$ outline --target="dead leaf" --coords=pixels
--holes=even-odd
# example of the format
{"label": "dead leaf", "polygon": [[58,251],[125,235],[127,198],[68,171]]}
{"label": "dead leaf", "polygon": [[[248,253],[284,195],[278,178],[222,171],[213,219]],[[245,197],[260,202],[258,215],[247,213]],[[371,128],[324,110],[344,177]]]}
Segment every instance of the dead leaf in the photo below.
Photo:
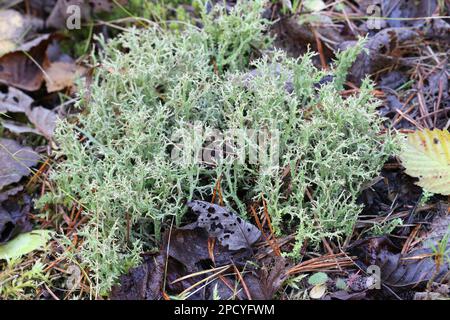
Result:
{"label": "dead leaf", "polygon": [[[210,259],[208,248],[208,233],[203,229],[195,229],[191,230],[182,228],[172,230],[170,244],[167,249],[170,257],[175,259],[183,264],[188,272],[196,272],[205,267],[200,264]],[[233,252],[230,251],[216,243],[214,250],[214,260],[217,267],[231,263],[232,257],[237,263],[239,259],[237,256],[233,258]],[[169,233],[165,236],[168,237]]]}
{"label": "dead leaf", "polygon": [[4,120],[2,122],[3,127],[17,134],[26,133],[32,133],[42,135],[48,139],[52,139],[56,124],[57,116],[55,112],[39,106],[32,108],[33,99],[21,91],[11,87],[4,93],[0,92],[0,112],[23,113],[27,116],[28,120],[35,126],[33,128],[25,124],[14,121]]}
{"label": "dead leaf", "polygon": [[[109,12],[116,6],[112,0],[58,0],[46,22],[47,27],[58,29],[65,28],[67,19],[69,18],[70,12],[68,12],[68,7],[75,5],[79,7],[80,9],[81,18],[85,21],[91,18],[92,13]],[[127,2],[127,0],[118,0],[117,2],[124,6]]]}
{"label": "dead leaf", "polygon": [[72,86],[74,82],[77,70],[75,63],[58,61],[50,64],[50,65],[46,70],[47,76],[46,80],[47,90],[50,93],[59,91]]}
{"label": "dead leaf", "polygon": [[0,162],[2,165],[0,168],[0,190],[12,183],[18,182],[23,176],[28,176],[31,172],[30,166],[31,167],[35,166],[41,157],[29,147],[24,147],[17,143],[16,141],[2,138],[0,141]]}
{"label": "dead leaf", "polygon": [[440,41],[444,41],[445,43],[450,44],[450,39],[448,36],[450,32],[450,24],[445,21],[446,20],[440,19],[430,19],[432,20],[428,23],[430,24],[425,27],[425,33],[428,38],[439,39]]}
{"label": "dead leaf", "polygon": [[260,230],[256,227],[248,222],[245,221],[234,213],[223,207],[203,201],[194,200],[187,203],[187,205],[199,216],[197,222],[189,227],[196,227],[205,228],[211,237],[215,237],[220,241],[223,246],[228,246],[230,250],[238,250],[244,248],[248,248],[260,238],[261,234]]}
{"label": "dead leaf", "polygon": [[35,39],[23,45],[13,52],[7,54],[0,58],[0,81],[7,85],[12,86],[29,91],[34,91],[39,89],[44,78],[42,70],[46,68],[47,63],[46,56],[46,50],[51,40],[51,34],[46,34]]}
{"label": "dead leaf", "polygon": [[285,258],[278,256],[274,256],[268,259],[272,261],[263,262],[260,268],[252,273],[247,273],[243,276],[246,283],[251,294],[252,299],[257,300],[269,300],[273,299],[275,294],[279,291],[285,281],[288,277],[286,271],[291,267]]}
{"label": "dead leaf", "polygon": [[5,92],[0,91],[0,112],[25,113],[28,111],[31,106],[33,99],[21,91],[12,87],[7,87]]}
{"label": "dead leaf", "polygon": [[323,40],[326,39],[327,45],[323,46],[324,53],[327,57],[331,57],[332,52],[328,46],[334,46],[343,42],[346,40],[341,34],[337,25],[334,24],[331,18],[323,14],[317,13],[305,15],[301,17],[305,17],[305,21],[300,21],[298,17],[287,18],[281,19],[273,25],[272,30],[276,35],[275,45],[280,48],[286,51],[293,56],[298,56],[304,54],[307,49],[307,44],[311,44],[316,51],[317,49],[316,35]]}
{"label": "dead leaf", "polygon": [[57,116],[55,112],[42,107],[33,107],[28,113],[27,111],[27,116],[30,121],[35,127],[40,134],[44,136],[48,139],[52,139],[54,131],[56,127]]}
{"label": "dead leaf", "polygon": [[146,258],[144,263],[138,267],[131,269],[127,275],[121,276],[120,285],[114,286],[111,291],[110,298],[112,300],[157,300],[162,298],[162,287],[164,278],[165,264],[165,254],[160,254],[158,255]]}
{"label": "dead leaf", "polygon": [[422,292],[416,292],[413,300],[448,300],[450,296],[450,288],[448,284],[433,282],[428,291]]}
{"label": "dead leaf", "polygon": [[78,68],[72,58],[62,53],[56,41],[57,35],[46,34],[22,45],[13,52],[7,54],[0,58],[0,82],[28,91],[34,91],[39,89],[45,79],[47,87],[49,93],[59,91],[65,88],[72,87],[76,76],[83,74],[83,68]]}
{"label": "dead leaf", "polygon": [[[32,226],[28,219],[28,213],[30,212],[31,202],[31,198],[24,196],[24,204],[20,205],[17,200],[2,200],[3,204],[0,204],[0,245],[5,243],[17,235],[22,232],[27,232],[32,230]],[[15,191],[19,188],[15,188],[15,190],[11,188],[11,191]]]}
{"label": "dead leaf", "polygon": [[9,197],[14,196],[18,193],[23,190],[23,186],[16,186],[18,187],[11,188],[5,191],[0,193],[0,202],[2,202],[6,201]]}
{"label": "dead leaf", "polygon": [[[381,277],[382,283],[386,284],[392,287],[414,287],[432,280],[436,282],[444,282],[449,280],[450,274],[450,263],[444,256],[439,263],[439,269],[437,262],[439,258],[436,254],[436,250],[438,243],[442,240],[449,230],[450,220],[450,216],[436,216],[432,223],[430,232],[428,233],[417,247],[413,248],[406,254],[396,253],[395,248],[387,238],[371,238],[360,241],[352,245],[355,251],[359,251],[359,255],[362,262],[367,265],[376,265],[380,267]],[[445,251],[450,250],[450,243],[447,243]]]}
{"label": "dead leaf", "polygon": [[23,39],[29,36],[34,31],[43,27],[43,21],[34,17],[24,16],[20,13],[14,10],[0,10],[0,57],[5,54],[9,52],[13,51],[19,46]]}
{"label": "dead leaf", "polygon": [[37,130],[25,124],[18,122],[13,121],[3,120],[1,124],[5,128],[14,133],[17,134],[30,133],[39,134],[41,133]]}
{"label": "dead leaf", "polygon": [[49,28],[61,29],[66,27],[66,22],[70,15],[70,12],[68,12],[68,7],[73,6],[78,6],[80,9],[81,18],[85,20],[89,19],[90,15],[90,9],[85,0],[57,0],[56,4],[55,4],[51,13],[46,21],[46,26]]}
{"label": "dead leaf", "polygon": [[[409,29],[393,28],[388,28],[380,31],[368,40],[364,47],[368,52],[361,52],[352,66],[349,73],[349,80],[358,85],[360,85],[365,76],[373,73],[389,65],[395,64],[398,60],[398,56],[392,53],[403,43],[410,40],[414,40],[419,38],[418,32]],[[340,44],[338,49],[343,50],[355,44],[355,41],[348,41]]]}
{"label": "dead leaf", "polygon": [[[114,287],[110,299],[160,299],[162,286],[161,280],[164,272],[160,273],[161,264],[164,271],[167,263],[166,282],[166,292],[171,295],[179,294],[210,274],[206,273],[200,276],[189,277],[183,280],[178,281],[181,277],[213,268],[234,264],[243,268],[249,258],[249,250],[231,251],[217,243],[214,246],[214,264],[209,255],[208,244],[208,233],[203,229],[182,229],[178,228],[166,232],[163,238],[163,244],[159,255],[145,258],[144,264],[131,270],[127,275],[121,277],[121,286]],[[221,297],[226,298],[233,296],[234,291],[229,289],[221,280],[217,281],[213,280],[206,288],[195,293],[193,289],[188,299],[211,299],[213,287],[217,284]],[[255,291],[255,298],[259,296],[261,280],[254,285]],[[233,276],[226,277],[229,284],[234,284],[236,280]],[[250,282],[252,276],[246,273],[243,277]],[[245,294],[240,294],[239,299],[245,299]],[[275,286],[278,282],[275,275],[274,277]],[[269,275],[265,280],[272,281]],[[267,284],[268,288],[272,288],[271,284]]]}
{"label": "dead leaf", "polygon": [[419,284],[428,282],[431,278],[437,281],[447,281],[450,270],[447,261],[438,271],[433,257],[431,249],[418,249],[404,256],[383,250],[377,257],[376,263],[381,269],[381,273],[382,281],[387,284],[394,287],[411,287]]}
{"label": "dead leaf", "polygon": [[[399,0],[395,1],[389,0],[382,0],[381,3],[381,8],[384,17],[388,18],[386,21],[389,27],[395,27],[399,28],[404,27],[412,27],[419,26],[423,25],[425,21],[420,19],[406,19],[411,18],[427,17],[432,16],[437,4],[435,0],[423,1],[417,1]],[[395,18],[401,18],[397,20]]]}
{"label": "dead leaf", "polygon": [[320,284],[322,285],[317,285],[312,288],[309,293],[310,298],[313,299],[321,299],[324,295],[326,291],[327,288],[325,284]]}

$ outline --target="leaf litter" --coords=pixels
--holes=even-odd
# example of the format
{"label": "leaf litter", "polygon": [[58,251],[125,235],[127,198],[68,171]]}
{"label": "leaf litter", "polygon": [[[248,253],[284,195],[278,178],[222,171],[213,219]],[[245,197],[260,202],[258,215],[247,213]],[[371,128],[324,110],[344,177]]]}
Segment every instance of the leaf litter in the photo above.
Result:
{"label": "leaf litter", "polygon": [[1,138],[0,141],[0,162],[2,165],[0,168],[0,190],[9,185],[20,181],[22,177],[27,176],[32,173],[31,168],[39,163],[40,157],[31,147],[23,147],[14,140]]}
{"label": "leaf litter", "polygon": [[197,227],[206,229],[208,233],[211,237],[216,237],[220,242],[224,246],[228,245],[230,250],[236,250],[244,248],[248,248],[260,238],[261,234],[260,230],[255,226],[245,221],[235,213],[224,207],[223,207],[203,201],[193,200],[187,204],[198,217],[197,222],[184,228],[195,228]]}
{"label": "leaf litter", "polygon": [[19,204],[19,199],[9,199],[10,196],[20,191],[23,187],[19,186],[12,192],[0,199],[0,245],[4,244],[14,237],[22,232],[26,232],[31,231],[32,225],[28,217],[31,207],[31,200],[29,196],[23,196],[23,204]]}
{"label": "leaf litter", "polygon": [[[223,299],[231,298],[248,299],[237,275],[232,272],[232,266],[237,266],[244,270],[241,276],[250,295],[254,299],[261,300],[272,299],[287,278],[286,271],[288,264],[283,257],[274,257],[262,263],[261,268],[254,269],[247,263],[254,260],[254,254],[248,249],[248,242],[243,240],[244,235],[232,234],[221,244],[216,242],[211,249],[212,237],[221,236],[223,232],[207,232],[211,223],[222,223],[226,224],[238,220],[237,216],[224,207],[197,200],[187,203],[191,208],[199,214],[197,223],[188,226],[167,231],[164,237],[164,242],[159,254],[144,258],[144,264],[131,270],[128,274],[121,278],[120,285],[113,288],[111,299],[137,299],[162,298],[163,283],[166,283],[165,292],[175,296],[189,289],[189,299],[212,299],[215,291]],[[196,285],[208,278],[218,270],[222,270],[205,284],[204,290],[196,291],[201,285]],[[250,227],[255,227],[239,218],[241,226]],[[209,208],[215,208],[210,213],[211,217],[207,216]],[[196,228],[198,223],[205,227]],[[261,234],[254,231],[254,237]],[[168,274],[165,274],[165,265]],[[230,270],[226,273],[221,271]]]}
{"label": "leaf litter", "polygon": [[29,132],[36,134],[42,135],[51,141],[55,129],[58,116],[55,112],[46,108],[39,106],[33,106],[34,100],[23,92],[12,87],[7,87],[5,92],[0,92],[0,112],[8,113],[24,113],[30,122],[35,127],[31,127],[27,125],[6,119],[2,121],[2,126],[17,134]]}

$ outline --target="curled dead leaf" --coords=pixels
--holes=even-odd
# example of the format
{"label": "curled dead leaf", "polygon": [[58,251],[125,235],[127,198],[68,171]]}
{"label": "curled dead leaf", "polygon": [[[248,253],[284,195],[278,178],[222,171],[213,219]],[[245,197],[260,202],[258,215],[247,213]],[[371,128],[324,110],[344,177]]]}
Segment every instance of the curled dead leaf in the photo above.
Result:
{"label": "curled dead leaf", "polygon": [[45,34],[23,45],[16,50],[5,55],[0,58],[0,81],[10,86],[29,91],[34,91],[39,89],[44,79],[44,75],[43,71],[47,65],[46,50],[53,37],[49,34]]}

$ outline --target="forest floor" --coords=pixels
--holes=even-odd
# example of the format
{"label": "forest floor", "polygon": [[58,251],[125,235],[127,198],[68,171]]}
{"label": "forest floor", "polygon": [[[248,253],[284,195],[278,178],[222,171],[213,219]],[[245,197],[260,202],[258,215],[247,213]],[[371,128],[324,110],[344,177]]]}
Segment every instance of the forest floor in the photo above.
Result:
{"label": "forest floor", "polygon": [[[37,233],[33,239],[19,237],[42,229],[65,235],[74,244],[84,241],[77,231],[90,217],[76,202],[63,204],[52,214],[34,204],[55,188],[49,178],[58,143],[54,138],[55,122],[75,112],[74,105],[79,98],[80,85],[92,82],[99,62],[93,59],[103,51],[96,37],[101,34],[107,41],[116,37],[130,27],[145,28],[150,25],[177,31],[186,23],[199,25],[199,10],[216,5],[224,5],[222,1],[195,2],[178,0],[169,1],[111,0],[90,1],[34,0],[0,0],[0,7],[0,241],[0,299],[52,299],[101,298],[91,291],[90,273],[66,260],[68,244],[54,239],[48,233]],[[263,202],[262,214],[253,216],[250,221],[263,235],[251,251],[232,252],[219,246],[205,233],[194,230],[173,228],[168,221],[158,252],[143,252],[141,265],[120,278],[122,286],[115,286],[107,299],[217,299],[231,296],[235,299],[338,299],[342,300],[365,299],[448,299],[450,266],[448,235],[450,220],[449,196],[426,191],[416,184],[417,179],[407,174],[399,158],[394,156],[386,162],[378,176],[364,185],[357,202],[364,206],[351,235],[339,241],[323,238],[320,245],[312,249],[305,240],[301,261],[291,261],[282,254],[292,249],[293,236],[278,237],[273,233],[270,217]],[[366,53],[361,54],[351,68],[341,95],[345,97],[358,93],[362,80],[368,74],[376,85],[373,94],[382,101],[377,113],[386,118],[385,127],[402,135],[426,129],[448,132],[450,127],[450,96],[448,59],[450,50],[450,1],[444,1],[380,1],[287,1],[268,1],[263,16],[272,22],[269,32],[274,38],[274,45],[295,58],[305,54],[309,48],[318,53],[313,59],[317,68],[330,69],[337,52],[351,46],[362,36],[367,36]],[[77,19],[71,20],[69,5],[81,7],[82,21],[78,29]],[[211,202],[221,203],[221,187],[219,178]],[[18,164],[10,154],[35,154]],[[16,252],[24,252],[4,259],[9,245]],[[183,243],[200,243],[188,250]],[[232,8],[235,1],[227,1],[226,5]],[[188,215],[185,224],[195,220]],[[248,260],[260,267],[249,267]],[[378,287],[377,271],[381,279]]]}

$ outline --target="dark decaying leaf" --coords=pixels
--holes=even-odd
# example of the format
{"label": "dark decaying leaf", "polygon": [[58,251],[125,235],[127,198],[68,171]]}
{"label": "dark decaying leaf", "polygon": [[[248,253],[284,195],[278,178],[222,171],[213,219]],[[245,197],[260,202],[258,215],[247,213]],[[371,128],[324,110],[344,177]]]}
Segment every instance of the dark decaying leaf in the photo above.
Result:
{"label": "dark decaying leaf", "polygon": [[419,284],[428,282],[431,278],[437,281],[448,279],[450,270],[447,262],[437,270],[436,262],[432,254],[432,249],[418,249],[404,256],[387,251],[381,251],[377,257],[375,264],[381,268],[381,277],[383,282],[394,287],[411,287]]}
{"label": "dark decaying leaf", "polygon": [[18,234],[22,232],[27,232],[32,230],[32,226],[28,219],[28,214],[30,210],[30,198],[24,195],[24,204],[20,205],[15,199],[8,200],[3,202],[0,206],[0,244],[4,244]]}
{"label": "dark decaying leaf", "polygon": [[[366,265],[376,265],[380,267],[382,282],[392,287],[412,287],[429,282],[431,280],[435,282],[444,282],[450,280],[450,268],[448,259],[445,257],[439,257],[437,247],[449,230],[450,216],[441,217],[437,215],[432,224],[432,228],[420,245],[412,249],[407,254],[395,253],[399,252],[387,238],[371,238],[356,243],[352,245],[359,254],[361,260]],[[446,255],[450,249],[450,245],[448,242],[444,244]]]}
{"label": "dark decaying leaf", "polygon": [[19,193],[19,192],[23,190],[23,186],[19,186],[21,185],[14,187],[2,192],[0,192],[0,203],[7,200],[9,197],[14,196]]}
{"label": "dark decaying leaf", "polygon": [[[280,48],[286,51],[293,56],[300,56],[306,52],[309,44],[317,51],[316,43],[316,35],[320,38],[327,39],[332,43],[342,43],[347,39],[342,36],[338,26],[334,25],[331,18],[325,15],[314,14],[310,16],[312,21],[312,22],[301,23],[297,17],[279,19],[272,27],[272,31],[276,36],[275,45]],[[327,57],[332,56],[332,52],[327,46],[323,46],[324,52]]]}
{"label": "dark decaying leaf", "polygon": [[[287,263],[285,259],[281,257],[272,257],[269,262],[258,262],[262,265],[257,270],[248,269],[241,272],[246,287],[252,300],[273,300],[275,295],[281,287],[287,278],[286,272],[287,268]],[[229,275],[213,280],[205,289],[205,295],[206,299],[211,300],[214,298],[214,290],[219,297],[222,300],[235,299],[244,300],[248,299],[247,293],[243,289],[242,283],[235,276]]]}
{"label": "dark decaying leaf", "polygon": [[138,267],[131,269],[129,273],[121,277],[120,281],[120,285],[113,287],[110,295],[110,299],[115,300],[159,300],[162,296],[162,287],[164,278],[165,260],[165,255],[162,253],[155,256],[146,257],[144,263]]}
{"label": "dark decaying leaf", "polygon": [[402,85],[408,80],[406,76],[402,73],[398,71],[392,71],[382,75],[380,78],[379,84],[380,88],[384,89],[386,88],[394,90],[401,86]]}
{"label": "dark decaying leaf", "polygon": [[228,246],[230,250],[238,250],[244,248],[248,248],[260,238],[261,234],[260,230],[256,227],[248,222],[247,222],[226,208],[203,201],[193,200],[187,204],[198,217],[197,222],[187,227],[192,228],[198,227],[206,229],[209,235],[218,239],[223,246]]}
{"label": "dark decaying leaf", "polygon": [[[185,266],[187,271],[191,273],[196,272],[204,268],[208,268],[212,266],[212,262],[208,250],[208,233],[203,229],[195,229],[191,230],[182,228],[172,230],[170,242],[167,249],[170,257],[180,262]],[[233,252],[218,244],[216,244],[214,248],[214,257],[215,265],[218,266],[229,264],[233,261],[237,263],[248,255],[245,251],[240,256],[240,252]]]}
{"label": "dark decaying leaf", "polygon": [[450,286],[449,284],[439,283],[433,282],[425,292],[416,292],[414,295],[414,300],[449,300],[450,296]]}
{"label": "dark decaying leaf", "polygon": [[6,186],[12,183],[18,182],[23,176],[28,176],[31,172],[30,167],[36,166],[40,158],[38,154],[28,147],[24,147],[17,143],[16,141],[8,139],[0,139],[0,191]]}
{"label": "dark decaying leaf", "polygon": [[[389,0],[381,0],[381,6],[382,12],[384,17],[389,18],[386,21],[389,27],[412,27],[424,25],[425,21],[422,19],[407,19],[410,18],[422,18],[432,16],[436,8],[437,1],[433,0],[422,1],[400,0],[395,1]],[[394,18],[399,18],[398,20]]]}
{"label": "dark decaying leaf", "polygon": [[345,300],[343,301],[352,300],[362,300],[366,298],[366,292],[354,292],[350,293],[344,290],[340,290],[325,296],[322,300]]}
{"label": "dark decaying leaf", "polygon": [[282,257],[274,256],[271,262],[263,263],[259,270],[256,271],[252,274],[247,275],[244,279],[251,293],[252,300],[268,300],[273,299],[275,295],[281,287],[284,282],[288,277],[286,273],[287,269],[290,267],[287,261]]}
{"label": "dark decaying leaf", "polygon": [[[205,299],[210,300],[216,295],[220,295],[221,299],[236,299],[243,300],[248,298],[240,282],[232,270],[233,264],[242,270],[241,274],[251,295],[252,299],[271,299],[279,289],[286,278],[286,261],[280,257],[267,258],[268,262],[256,262],[262,267],[258,268],[249,267],[246,262],[251,258],[249,250],[232,251],[216,242],[214,246],[214,262],[210,257],[208,249],[208,234],[204,229],[197,228],[193,229],[174,229],[165,233],[162,247],[159,255],[145,258],[141,266],[131,269],[129,273],[121,277],[120,284],[114,287],[110,295],[110,299],[161,299],[162,285],[164,277],[166,285],[165,290],[168,295],[177,295],[212,273],[208,273],[178,281],[181,277],[216,267],[230,266],[229,272],[223,273],[221,277],[211,279],[202,290],[195,292],[198,287],[190,291],[189,300]],[[167,273],[163,274],[167,264]]]}
{"label": "dark decaying leaf", "polygon": [[[166,293],[175,295],[180,293],[198,281],[202,279],[201,277],[194,277],[181,281],[174,282],[178,279],[189,274],[211,268],[213,264],[209,256],[208,249],[208,235],[204,230],[200,229],[190,230],[175,229],[165,233],[162,247],[158,256],[146,257],[144,262],[141,266],[131,269],[129,273],[121,277],[120,281],[120,285],[114,287],[111,293],[110,299],[126,299],[149,300],[160,299],[162,295],[162,286],[164,275],[166,278]],[[231,256],[237,252],[231,252],[220,246],[215,246],[214,250],[216,266],[231,263]],[[190,299],[205,299],[205,293],[202,291],[190,297]],[[165,268],[167,262],[167,273],[165,274]],[[238,256],[234,260],[239,261]]]}
{"label": "dark decaying leaf", "polygon": [[[349,80],[359,85],[365,76],[373,73],[383,68],[387,65],[395,64],[398,60],[398,53],[393,52],[402,44],[407,41],[417,39],[419,38],[419,33],[413,30],[397,28],[388,28],[382,30],[368,40],[365,46],[367,52],[361,52],[350,70],[349,76]],[[342,50],[351,46],[356,42],[352,41],[348,41],[341,44],[339,48]]]}
{"label": "dark decaying leaf", "polygon": [[450,37],[448,36],[450,32],[450,23],[449,23],[442,19],[432,19],[429,24],[430,25],[425,26],[425,33],[426,37],[430,38],[437,39],[440,41],[443,41],[443,43],[450,44]]}

